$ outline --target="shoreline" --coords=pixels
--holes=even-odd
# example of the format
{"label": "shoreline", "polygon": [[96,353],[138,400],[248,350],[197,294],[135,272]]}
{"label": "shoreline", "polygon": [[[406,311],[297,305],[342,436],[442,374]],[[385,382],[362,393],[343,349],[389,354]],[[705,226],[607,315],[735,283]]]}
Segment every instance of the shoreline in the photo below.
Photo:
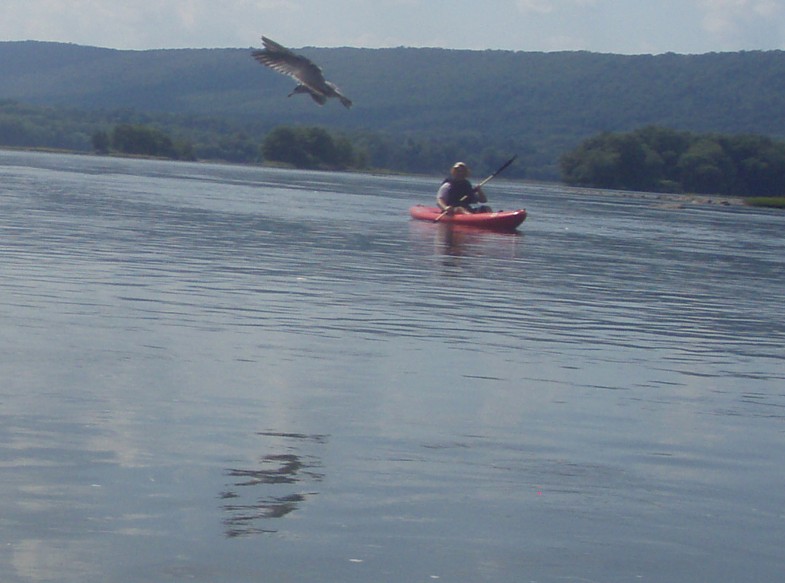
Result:
{"label": "shoreline", "polygon": [[661,195],[654,193],[651,197],[658,201],[661,208],[669,208],[680,209],[692,205],[708,205],[731,206],[751,206],[741,197],[716,196],[706,195],[674,194],[667,194]]}
{"label": "shoreline", "polygon": [[633,191],[571,186],[561,183],[566,187],[579,192],[595,194],[603,194],[650,201],[659,207],[676,209],[694,205],[744,206],[750,206],[744,197],[736,196],[709,195],[682,193],[666,193],[642,191]]}
{"label": "shoreline", "polygon": [[[671,193],[663,193],[640,191],[631,191],[574,186],[557,181],[528,180],[524,178],[521,182],[535,184],[558,184],[574,190],[595,193],[601,193],[653,201],[659,209],[682,209],[692,205],[746,206],[764,208],[785,208],[785,197],[748,197]],[[286,168],[286,166],[273,163],[262,163],[253,164],[216,160],[199,159],[195,160],[183,160],[150,156],[109,153],[102,153],[51,148],[17,147],[0,145],[0,151],[79,155],[115,158],[161,160],[176,162],[185,162],[207,164],[219,164],[276,168]],[[349,169],[339,170],[309,169],[333,172],[349,172],[363,174],[386,176],[407,176],[412,174],[384,169]],[[754,204],[750,202],[756,198],[777,200],[778,204]]]}

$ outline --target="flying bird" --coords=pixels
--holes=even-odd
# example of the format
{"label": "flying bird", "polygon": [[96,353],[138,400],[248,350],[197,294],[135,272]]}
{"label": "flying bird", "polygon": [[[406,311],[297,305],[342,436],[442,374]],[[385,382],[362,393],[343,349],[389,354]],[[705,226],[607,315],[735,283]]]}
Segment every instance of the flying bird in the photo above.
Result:
{"label": "flying bird", "polygon": [[306,57],[297,54],[266,37],[262,36],[265,49],[261,50],[256,50],[251,53],[252,57],[264,65],[278,72],[294,78],[299,83],[288,96],[303,93],[308,93],[317,104],[322,105],[330,98],[338,98],[346,108],[352,107],[352,101],[342,94],[340,90],[336,85],[325,79],[321,69]]}

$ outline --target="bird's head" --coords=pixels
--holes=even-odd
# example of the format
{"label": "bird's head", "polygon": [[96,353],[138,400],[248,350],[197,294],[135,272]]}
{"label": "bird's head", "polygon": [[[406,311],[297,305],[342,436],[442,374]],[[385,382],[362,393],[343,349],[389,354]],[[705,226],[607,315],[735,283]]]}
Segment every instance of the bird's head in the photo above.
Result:
{"label": "bird's head", "polygon": [[292,92],[287,96],[290,97],[296,94],[302,94],[304,93],[307,94],[312,92],[305,86],[301,84],[296,86]]}

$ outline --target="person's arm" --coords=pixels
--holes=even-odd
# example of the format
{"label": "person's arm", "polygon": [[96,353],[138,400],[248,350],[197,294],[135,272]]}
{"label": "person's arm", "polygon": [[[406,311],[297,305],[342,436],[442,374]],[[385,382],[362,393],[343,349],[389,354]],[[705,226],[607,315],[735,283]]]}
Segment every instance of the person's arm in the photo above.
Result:
{"label": "person's arm", "polygon": [[475,193],[477,197],[477,201],[481,203],[486,203],[487,201],[487,197],[481,187],[477,186],[474,190]]}
{"label": "person's arm", "polygon": [[449,206],[447,203],[449,194],[450,186],[449,182],[442,184],[437,193],[437,203],[440,208],[444,211]]}

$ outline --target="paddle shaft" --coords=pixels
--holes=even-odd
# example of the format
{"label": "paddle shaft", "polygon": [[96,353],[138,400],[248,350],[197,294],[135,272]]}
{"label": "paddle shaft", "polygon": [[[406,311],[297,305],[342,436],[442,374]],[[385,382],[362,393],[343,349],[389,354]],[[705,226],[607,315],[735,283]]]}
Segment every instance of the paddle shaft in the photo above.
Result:
{"label": "paddle shaft", "polygon": [[507,161],[497,170],[481,182],[475,189],[482,187],[485,184],[512,164],[513,161],[517,158],[517,154],[511,158]]}

